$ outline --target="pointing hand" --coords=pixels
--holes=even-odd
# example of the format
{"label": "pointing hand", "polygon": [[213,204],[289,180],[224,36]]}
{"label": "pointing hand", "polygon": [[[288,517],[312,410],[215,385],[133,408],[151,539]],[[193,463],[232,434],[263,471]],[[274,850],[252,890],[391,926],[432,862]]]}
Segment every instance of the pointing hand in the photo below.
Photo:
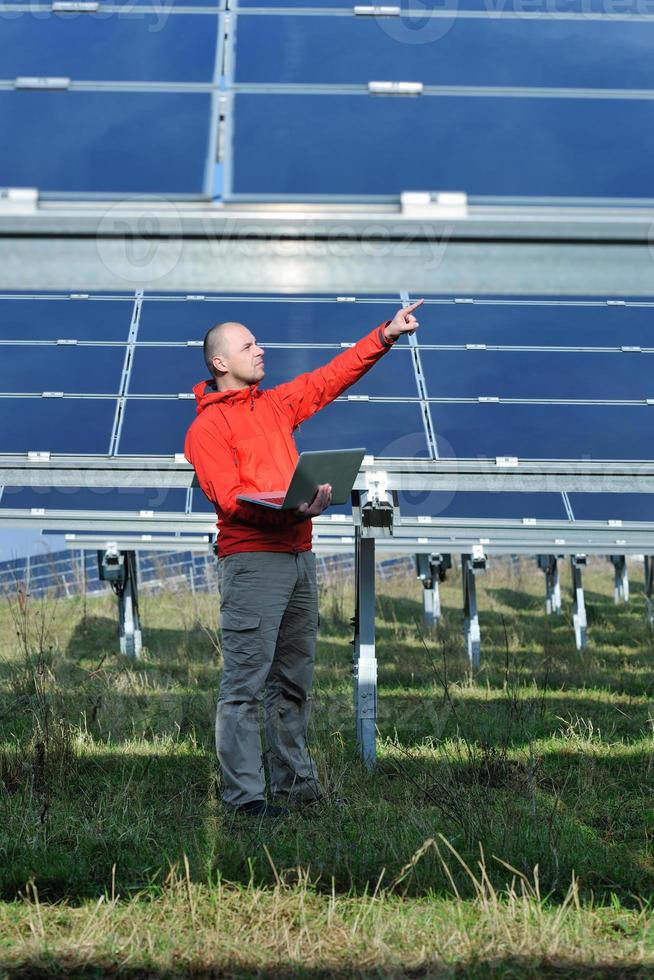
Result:
{"label": "pointing hand", "polygon": [[424,303],[424,299],[421,299],[416,302],[398,311],[393,319],[385,328],[385,336],[388,341],[394,341],[403,334],[413,334],[419,325],[418,321],[412,312]]}

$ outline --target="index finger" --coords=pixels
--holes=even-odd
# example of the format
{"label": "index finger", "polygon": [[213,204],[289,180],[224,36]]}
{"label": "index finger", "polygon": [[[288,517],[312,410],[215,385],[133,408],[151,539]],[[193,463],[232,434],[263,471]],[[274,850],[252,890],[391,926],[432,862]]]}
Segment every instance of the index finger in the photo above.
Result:
{"label": "index finger", "polygon": [[423,298],[408,306],[403,308],[403,313],[410,313],[414,310],[421,306],[424,302],[424,298]]}

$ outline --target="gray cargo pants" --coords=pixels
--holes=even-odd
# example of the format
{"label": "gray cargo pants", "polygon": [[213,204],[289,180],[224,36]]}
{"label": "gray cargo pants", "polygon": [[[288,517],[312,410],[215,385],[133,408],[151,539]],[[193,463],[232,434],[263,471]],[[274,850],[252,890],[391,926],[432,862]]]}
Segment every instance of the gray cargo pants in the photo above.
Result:
{"label": "gray cargo pants", "polygon": [[271,791],[299,799],[315,799],[323,793],[306,746],[308,700],[313,676],[316,638],[319,620],[314,553],[299,553],[241,552],[221,559],[221,622],[223,665],[216,718],[216,746],[223,777],[223,801],[236,806],[265,797],[265,780],[260,731],[260,705],[264,704],[267,760]]}

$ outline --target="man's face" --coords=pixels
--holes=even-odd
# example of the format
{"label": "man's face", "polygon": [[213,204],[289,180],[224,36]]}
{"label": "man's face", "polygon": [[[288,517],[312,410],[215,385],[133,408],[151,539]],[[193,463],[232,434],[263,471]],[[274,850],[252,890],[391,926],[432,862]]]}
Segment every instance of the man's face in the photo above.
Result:
{"label": "man's face", "polygon": [[223,352],[214,358],[214,366],[218,371],[225,372],[241,385],[250,385],[261,381],[265,375],[264,364],[264,353],[262,348],[258,346],[252,333],[242,324],[232,324],[226,329],[223,347]]}

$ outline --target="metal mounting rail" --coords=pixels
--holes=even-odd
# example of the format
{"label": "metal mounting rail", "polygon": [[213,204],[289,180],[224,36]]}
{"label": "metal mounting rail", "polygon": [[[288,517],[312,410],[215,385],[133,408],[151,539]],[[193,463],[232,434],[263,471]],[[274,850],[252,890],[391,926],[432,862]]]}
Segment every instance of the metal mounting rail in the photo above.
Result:
{"label": "metal mounting rail", "polygon": [[[440,490],[530,492],[654,493],[654,461],[578,460],[525,460],[509,457],[494,459],[388,459],[367,457],[355,482],[355,490],[366,490],[366,473],[384,471],[388,490],[436,491]],[[28,487],[147,487],[186,488],[197,485],[191,466],[180,456],[145,457],[69,456],[36,453],[0,455],[0,485]]]}
{"label": "metal mounting rail", "polygon": [[[654,554],[654,522],[592,522],[489,520],[422,518],[400,518],[394,525],[392,534],[385,537],[379,547],[389,551],[404,552],[468,553],[476,545],[482,545],[487,554],[546,554],[567,555],[579,553],[610,555]],[[31,527],[50,532],[91,532],[102,537],[130,534],[215,534],[215,517],[209,513],[32,509],[15,509],[0,507],[0,527]],[[314,519],[314,545],[330,547],[335,551],[352,549],[354,542],[354,522],[348,515],[327,515]]]}

